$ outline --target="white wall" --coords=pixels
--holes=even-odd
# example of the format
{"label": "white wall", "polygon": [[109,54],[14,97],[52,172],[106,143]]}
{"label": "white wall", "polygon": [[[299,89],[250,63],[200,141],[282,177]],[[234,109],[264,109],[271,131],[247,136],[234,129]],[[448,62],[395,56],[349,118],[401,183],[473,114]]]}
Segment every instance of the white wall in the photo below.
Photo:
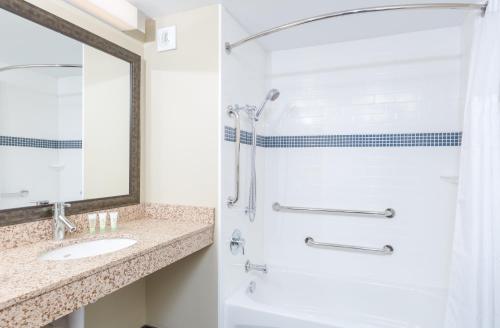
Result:
{"label": "white wall", "polygon": [[147,62],[146,82],[147,102],[145,124],[145,147],[146,157],[143,164],[146,172],[144,197],[147,201],[156,202],[166,201],[175,204],[206,206],[215,206],[217,199],[217,134],[218,118],[216,109],[218,105],[218,15],[216,6],[210,6],[157,19],[157,28],[173,25],[177,25],[177,50],[157,53],[155,42],[145,44],[145,55]]}
{"label": "white wall", "polygon": [[[58,140],[82,140],[82,120],[83,113],[82,92],[82,75],[63,77],[58,79]],[[62,201],[70,201],[83,199],[83,158],[82,149],[78,148],[58,149],[58,160],[54,160],[52,169],[57,171],[59,175],[59,194],[58,199]]]}
{"label": "white wall", "polygon": [[130,83],[130,63],[115,57],[89,46],[84,46],[84,61],[83,74],[84,86],[83,137],[84,159],[84,199],[90,199],[129,194],[129,167],[130,145],[130,110],[131,106]]}
{"label": "white wall", "polygon": [[[279,269],[355,278],[374,282],[444,289],[447,285],[449,260],[455,204],[456,186],[444,181],[440,176],[457,175],[459,147],[390,147],[362,148],[313,148],[267,149],[265,177],[266,221],[265,234],[267,262],[275,271]],[[357,134],[388,133],[449,132],[461,131],[463,97],[461,93],[462,57],[461,28],[448,28],[271,53],[272,68],[269,84],[281,91],[281,96],[266,117],[268,135]],[[285,205],[312,207],[379,210],[392,206],[398,215],[392,220],[304,214],[279,213],[272,211],[271,206],[275,200]],[[395,249],[394,255],[386,257],[311,249],[303,244],[306,235],[323,242],[379,247],[390,243]]]}
{"label": "white wall", "polygon": [[[177,25],[177,50],[157,53],[155,43],[145,44],[147,105],[145,114],[144,155],[142,165],[145,169],[143,201],[217,207],[218,184],[219,80],[218,34],[219,6],[209,6],[157,19],[157,27]],[[217,269],[216,248],[212,246],[164,269],[146,278],[147,322],[153,326],[191,328],[204,327],[217,327]]]}
{"label": "white wall", "polygon": [[[58,77],[49,69],[44,70],[15,70],[3,72],[0,76],[0,135],[4,136],[53,140],[81,140],[82,121],[81,116],[81,76]],[[0,208],[11,208],[34,205],[30,202],[42,201],[75,200],[81,199],[82,175],[81,149],[65,149],[24,147],[12,146],[0,146],[1,169],[0,176]],[[23,197],[7,195],[22,190],[28,190],[29,194]]]}
{"label": "white wall", "polygon": [[85,307],[84,315],[85,327],[92,328],[140,328],[146,323],[146,309],[145,280],[142,279],[134,283],[118,290]]}
{"label": "white wall", "polygon": [[[267,91],[266,86],[267,56],[265,51],[255,42],[245,44],[244,49],[227,54],[223,48],[226,41],[239,39],[247,35],[245,31],[231,15],[223,8],[221,18],[221,105],[220,111],[222,116],[221,137],[222,146],[221,157],[221,166],[222,178],[220,206],[221,212],[219,224],[220,233],[219,264],[219,290],[220,298],[219,317],[221,322],[224,318],[223,307],[224,299],[245,282],[244,262],[248,259],[257,263],[264,261],[263,252],[263,234],[264,222],[263,191],[266,185],[261,174],[258,179],[257,192],[257,211],[255,220],[252,224],[245,213],[245,209],[248,205],[250,168],[250,146],[242,144],[240,158],[240,198],[234,207],[228,209],[227,202],[229,196],[234,196],[235,190],[235,143],[223,140],[224,132],[224,126],[235,127],[234,118],[227,115],[227,107],[236,104],[241,106],[248,105],[258,106],[263,100]],[[229,241],[235,229],[239,229],[246,240],[245,255],[232,255],[229,249]],[[257,148],[257,171],[263,173],[265,150]],[[250,131],[250,122],[246,113],[240,111],[241,130]],[[258,133],[262,130],[258,127]]]}
{"label": "white wall", "polygon": [[[16,70],[3,72],[0,76],[0,135],[5,136],[45,139],[57,139],[58,111],[57,78],[29,71]],[[0,208],[11,208],[23,206],[31,206],[30,201],[56,199],[58,195],[58,177],[56,172],[50,170],[49,166],[57,157],[57,149],[10,146],[0,146]],[[11,196],[7,194],[18,192],[22,190],[28,190],[30,194],[25,197]]]}

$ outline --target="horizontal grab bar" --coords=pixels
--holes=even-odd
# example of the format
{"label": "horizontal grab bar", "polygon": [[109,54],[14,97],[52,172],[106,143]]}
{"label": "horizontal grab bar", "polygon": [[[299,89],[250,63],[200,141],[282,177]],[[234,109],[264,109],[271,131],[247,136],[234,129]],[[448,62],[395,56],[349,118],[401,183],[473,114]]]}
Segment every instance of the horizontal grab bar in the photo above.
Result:
{"label": "horizontal grab bar", "polygon": [[393,218],[396,214],[394,209],[388,208],[383,211],[370,211],[356,210],[334,209],[314,208],[283,206],[279,204],[281,203],[275,202],[272,207],[274,211],[282,211],[280,210],[299,212],[314,212],[318,213],[339,214],[365,215],[376,216],[382,216],[388,218]]}
{"label": "horizontal grab bar", "polygon": [[335,249],[345,251],[353,251],[369,253],[377,254],[382,255],[390,255],[395,251],[391,245],[386,245],[381,248],[374,248],[357,246],[349,245],[335,244],[331,243],[317,242],[311,237],[305,238],[305,243],[307,246],[321,248]]}
{"label": "horizontal grab bar", "polygon": [[29,194],[29,190],[21,190],[17,192],[12,192],[0,193],[0,196],[3,197],[27,197]]}

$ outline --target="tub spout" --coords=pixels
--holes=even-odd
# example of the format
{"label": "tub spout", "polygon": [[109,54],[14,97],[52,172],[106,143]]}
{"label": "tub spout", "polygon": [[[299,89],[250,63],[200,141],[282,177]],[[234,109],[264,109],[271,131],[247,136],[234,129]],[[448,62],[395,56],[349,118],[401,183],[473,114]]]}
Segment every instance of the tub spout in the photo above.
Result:
{"label": "tub spout", "polygon": [[248,259],[245,264],[245,272],[256,271],[263,272],[261,273],[267,274],[268,271],[267,266],[268,265],[259,265],[251,263]]}

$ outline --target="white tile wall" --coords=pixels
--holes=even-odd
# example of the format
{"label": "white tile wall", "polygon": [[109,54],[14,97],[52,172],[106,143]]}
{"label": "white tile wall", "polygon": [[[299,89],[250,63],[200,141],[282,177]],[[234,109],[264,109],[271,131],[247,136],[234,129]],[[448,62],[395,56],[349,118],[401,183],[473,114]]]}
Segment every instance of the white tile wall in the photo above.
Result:
{"label": "white tile wall", "polygon": [[[256,223],[250,225],[242,211],[247,202],[249,146],[242,146],[242,195],[240,208],[228,209],[222,203],[220,247],[221,299],[226,298],[239,285],[247,281],[241,267],[247,258],[268,264],[271,270],[292,271],[365,280],[377,284],[402,285],[413,288],[446,289],[455,206],[456,186],[443,180],[440,176],[452,176],[458,173],[459,147],[357,148],[260,148],[258,152],[258,213]],[[269,104],[259,127],[259,133],[267,135],[295,135],[440,132],[461,131],[468,42],[461,28],[446,28],[342,43],[274,52],[266,55],[255,43],[246,44],[228,56],[222,51],[222,110],[229,104],[259,104],[269,88],[278,88],[282,94],[277,101]],[[380,210],[390,207],[396,209],[396,217],[390,220],[366,217],[338,216],[274,212],[271,206],[276,201],[284,205],[311,207]],[[390,244],[396,250],[390,257],[310,248],[303,243],[307,235],[319,241],[374,247]],[[222,202],[233,192],[234,143],[222,142]],[[232,230],[237,227],[241,229],[247,241],[247,256],[233,257],[227,246]],[[237,39],[245,34],[228,14],[224,12],[222,41]],[[233,121],[223,114],[222,125],[233,126]]]}
{"label": "white tile wall", "polygon": [[[57,78],[37,71],[23,70],[3,72],[0,77],[0,135],[7,136],[26,137],[44,139],[82,139],[82,92],[81,77],[65,77]],[[76,200],[81,199],[82,181],[82,149],[54,149],[0,146],[0,208],[10,208],[24,206],[33,206],[31,202],[46,200],[52,201],[63,200]],[[29,195],[25,197],[12,197],[4,194],[16,192],[22,190],[29,190]]]}
{"label": "white tile wall", "polygon": [[[459,147],[413,148],[346,148],[266,149],[265,170],[259,173],[265,180],[265,243],[266,261],[272,268],[353,277],[375,282],[446,288],[454,211],[456,187],[442,180],[440,176],[457,174]],[[265,115],[266,135],[344,134],[460,131],[463,99],[461,92],[461,80],[463,73],[461,34],[460,28],[449,28],[272,53],[268,85],[281,90],[281,96]],[[355,217],[284,213],[272,211],[271,206],[276,200],[284,205],[331,208],[382,210],[388,207],[395,208],[397,215],[391,220]],[[391,244],[395,249],[394,255],[387,257],[313,249],[304,245],[306,235],[319,241],[375,247]]]}
{"label": "white tile wall", "polygon": [[464,100],[460,92],[461,78],[461,30],[457,28],[428,31],[293,50],[273,52],[271,56],[272,72],[270,78],[272,86],[280,89],[282,96],[266,117],[267,134],[333,134],[456,131],[461,126],[461,116],[456,114]]}
{"label": "white tile wall", "polygon": [[[222,152],[221,169],[222,175],[221,198],[219,260],[220,298],[221,302],[245,281],[244,264],[247,259],[257,262],[263,261],[263,229],[264,222],[262,201],[264,194],[259,191],[259,197],[257,201],[257,215],[254,223],[250,223],[248,218],[244,213],[245,208],[248,204],[250,147],[242,144],[241,151],[241,179],[240,200],[235,208],[228,208],[226,203],[227,197],[234,194],[234,174],[235,170],[234,143],[222,141]],[[256,43],[245,46],[244,50],[228,55],[221,48],[221,87],[221,103],[222,119],[221,130],[226,126],[234,127],[234,120],[226,114],[227,105],[242,104],[258,105],[264,99],[266,92],[266,75],[267,61],[266,52]],[[228,12],[222,9],[222,41],[241,38],[247,34]],[[241,255],[233,256],[229,251],[229,242],[232,233],[236,228],[240,229],[247,241],[245,257]],[[258,171],[262,172],[264,168],[264,149],[258,149]],[[247,115],[241,112],[242,129],[249,130],[249,123]],[[257,188],[262,191],[265,187],[264,178],[261,174]],[[224,135],[223,129],[220,135]],[[224,318],[221,312],[220,318]]]}
{"label": "white tile wall", "polygon": [[[83,88],[81,76],[70,76],[58,78],[58,138],[62,140],[82,140],[82,128],[83,113],[82,92]],[[82,149],[58,149],[58,156],[56,164],[65,166],[58,172],[59,176],[59,189],[58,200],[63,201],[79,200],[83,199],[83,153]]]}
{"label": "white tile wall", "polygon": [[57,139],[57,119],[56,121],[58,107],[57,88],[57,79],[51,76],[28,70],[13,70],[0,73],[0,135],[9,136],[23,137],[47,139]]}

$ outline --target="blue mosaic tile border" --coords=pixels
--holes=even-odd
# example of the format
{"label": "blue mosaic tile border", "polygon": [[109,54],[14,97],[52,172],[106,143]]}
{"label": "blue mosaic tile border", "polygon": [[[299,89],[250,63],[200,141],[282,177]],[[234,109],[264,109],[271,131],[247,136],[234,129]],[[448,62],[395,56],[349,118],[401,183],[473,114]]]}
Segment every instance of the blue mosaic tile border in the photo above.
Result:
{"label": "blue mosaic tile border", "polygon": [[[225,125],[224,138],[225,140],[235,142],[236,138],[236,130],[233,128],[226,126]],[[251,132],[243,131],[241,131],[240,134],[241,143],[244,144],[250,145],[252,142],[252,136]],[[266,147],[266,139],[267,137],[259,135],[257,135],[257,146],[262,147]]]}
{"label": "blue mosaic tile border", "polygon": [[30,138],[18,137],[4,136],[0,136],[0,146],[24,147],[39,148],[62,149],[82,149],[82,140],[56,140],[42,139]]}
{"label": "blue mosaic tile border", "polygon": [[[257,145],[261,147],[270,148],[296,148],[319,147],[441,147],[460,146],[462,141],[462,132],[439,132],[437,133],[413,133],[391,134],[363,134],[341,135],[320,135],[298,136],[257,136]],[[234,142],[236,133],[234,128],[225,126],[224,140]],[[241,141],[245,144],[251,144],[252,138],[251,133],[245,131],[241,131]]]}

